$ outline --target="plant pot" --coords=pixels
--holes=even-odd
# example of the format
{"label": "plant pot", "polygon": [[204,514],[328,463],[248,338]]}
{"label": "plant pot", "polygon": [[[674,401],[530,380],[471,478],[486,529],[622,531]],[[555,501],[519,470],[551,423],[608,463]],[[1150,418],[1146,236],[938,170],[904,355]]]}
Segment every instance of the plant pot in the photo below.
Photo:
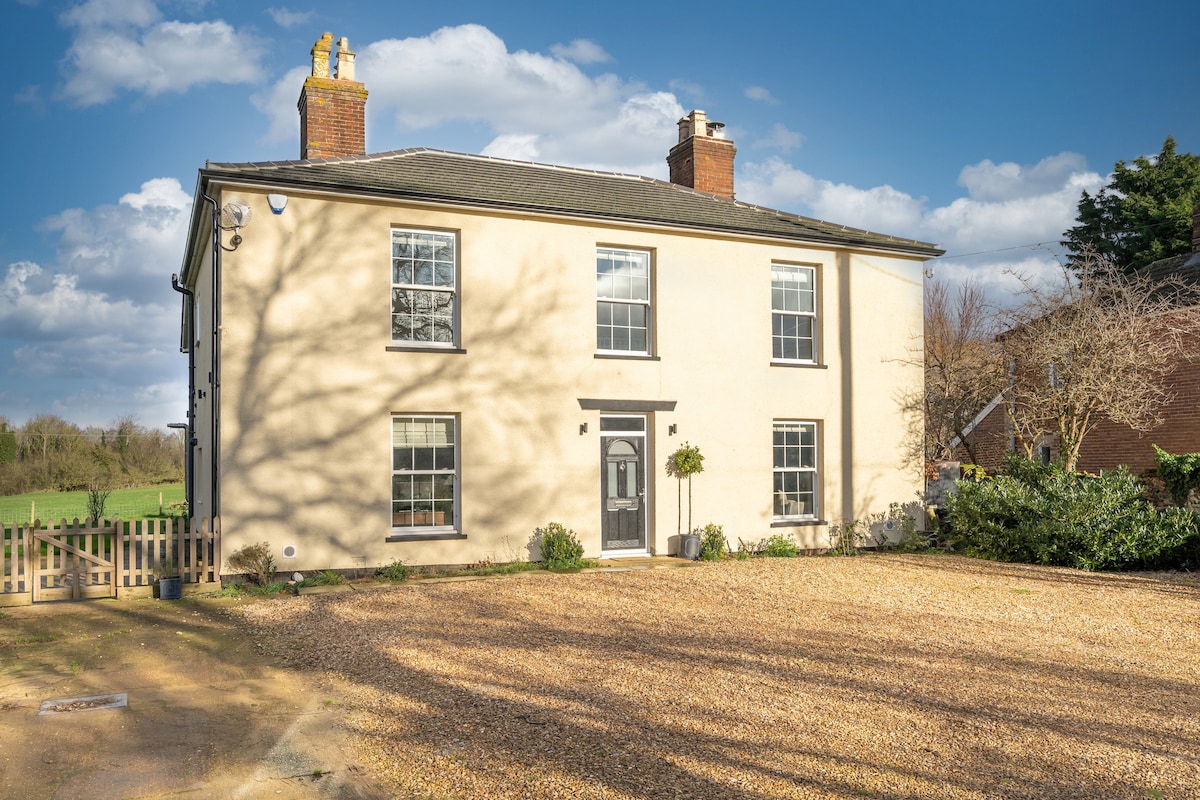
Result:
{"label": "plant pot", "polygon": [[158,578],[158,597],[162,600],[177,600],[182,598],[182,577],[178,577]]}
{"label": "plant pot", "polygon": [[680,546],[679,557],[690,560],[694,560],[698,559],[700,553],[701,537],[697,534],[692,533],[683,535],[680,540]]}

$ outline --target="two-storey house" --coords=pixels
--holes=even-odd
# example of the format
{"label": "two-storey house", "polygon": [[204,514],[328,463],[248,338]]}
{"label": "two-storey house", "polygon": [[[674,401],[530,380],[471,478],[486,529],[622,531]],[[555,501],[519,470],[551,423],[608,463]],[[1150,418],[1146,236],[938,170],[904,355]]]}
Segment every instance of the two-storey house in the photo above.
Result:
{"label": "two-storey house", "polygon": [[908,425],[898,398],[923,380],[911,353],[922,329],[922,261],[941,253],[930,244],[848,228],[734,200],[734,144],[699,110],[679,121],[679,142],[668,154],[670,181],[424,149],[366,154],[364,131],[365,86],[353,79],[353,54],[342,39],[332,77],[328,34],[313,50],[313,70],[301,92],[302,142],[300,161],[208,165],[200,171],[179,288],[186,294],[184,340],[192,366],[190,492],[195,517],[220,517],[224,551],[267,540],[282,570],[369,568],[399,559],[411,564],[459,564],[526,557],[532,529],[556,520],[577,531],[589,557],[672,553],[678,526],[677,486],[663,468],[668,455],[686,441],[701,448],[706,460],[694,483],[694,521],[721,523],[732,542],[790,533],[803,547],[825,547],[829,521],[862,516],[914,498],[923,485],[920,467],[902,468]]}

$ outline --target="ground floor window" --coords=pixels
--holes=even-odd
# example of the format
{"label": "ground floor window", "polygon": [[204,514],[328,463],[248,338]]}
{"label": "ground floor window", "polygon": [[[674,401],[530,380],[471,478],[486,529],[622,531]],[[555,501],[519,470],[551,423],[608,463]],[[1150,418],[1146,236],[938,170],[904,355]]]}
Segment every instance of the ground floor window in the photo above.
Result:
{"label": "ground floor window", "polygon": [[817,456],[817,423],[801,421],[775,421],[773,428],[773,516],[777,519],[814,519],[818,513],[817,503],[819,479]]}
{"label": "ground floor window", "polygon": [[393,462],[392,475],[392,528],[418,531],[455,529],[458,492],[456,418],[452,416],[397,416],[392,417]]}

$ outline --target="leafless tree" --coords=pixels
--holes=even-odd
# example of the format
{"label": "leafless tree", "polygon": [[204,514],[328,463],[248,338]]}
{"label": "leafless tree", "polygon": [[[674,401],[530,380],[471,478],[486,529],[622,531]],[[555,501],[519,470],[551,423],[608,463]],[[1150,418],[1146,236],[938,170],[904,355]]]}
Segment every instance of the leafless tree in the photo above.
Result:
{"label": "leafless tree", "polygon": [[921,392],[912,394],[906,401],[913,418],[923,420],[922,454],[925,459],[953,459],[956,442],[961,441],[972,461],[978,460],[964,431],[973,419],[1003,388],[1005,378],[995,335],[994,318],[989,311],[982,287],[969,280],[955,290],[943,282],[931,282],[926,286],[923,342],[924,385]]}
{"label": "leafless tree", "polygon": [[1015,437],[1029,457],[1046,437],[1055,437],[1066,469],[1074,471],[1083,439],[1105,418],[1138,430],[1149,430],[1162,422],[1161,410],[1172,398],[1164,380],[1176,365],[1189,312],[1182,311],[1183,287],[1175,281],[1155,282],[1142,275],[1127,276],[1093,251],[1075,263],[1075,277],[1064,267],[1061,281],[1047,288],[1024,280],[1023,302],[999,315],[1005,332],[997,339],[1008,376],[1004,402]]}

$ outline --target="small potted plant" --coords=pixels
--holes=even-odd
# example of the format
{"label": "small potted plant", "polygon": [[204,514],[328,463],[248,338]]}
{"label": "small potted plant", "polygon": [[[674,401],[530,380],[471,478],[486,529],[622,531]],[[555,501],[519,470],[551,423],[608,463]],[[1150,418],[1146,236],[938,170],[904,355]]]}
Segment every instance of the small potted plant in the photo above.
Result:
{"label": "small potted plant", "polygon": [[162,600],[174,600],[181,599],[182,593],[182,579],[179,568],[176,562],[170,559],[158,560],[153,569],[157,581],[158,589],[158,598]]}

